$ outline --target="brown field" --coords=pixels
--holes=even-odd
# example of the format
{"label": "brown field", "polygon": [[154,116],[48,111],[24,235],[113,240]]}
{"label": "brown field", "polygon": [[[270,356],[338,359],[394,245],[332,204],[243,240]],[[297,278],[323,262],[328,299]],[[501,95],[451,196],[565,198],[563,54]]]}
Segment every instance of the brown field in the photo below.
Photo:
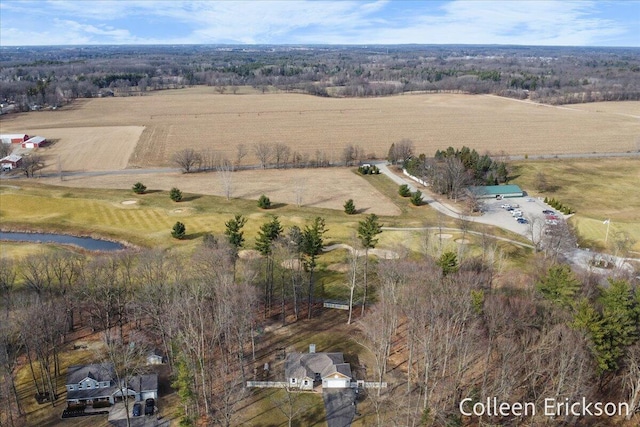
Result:
{"label": "brown field", "polygon": [[129,160],[144,129],[144,126],[95,126],[93,127],[54,128],[46,129],[38,129],[37,133],[55,141],[51,146],[42,148],[38,151],[48,158],[49,170],[58,170],[57,159],[59,155],[62,169],[68,171],[97,171],[126,169]]}
{"label": "brown field", "polygon": [[[135,167],[168,166],[173,153],[185,147],[212,150],[230,158],[235,157],[235,147],[240,143],[281,142],[300,152],[313,156],[316,150],[323,150],[331,160],[339,160],[345,144],[356,144],[379,157],[385,157],[391,143],[404,138],[413,139],[417,152],[432,153],[438,148],[469,146],[480,151],[503,152],[513,155],[635,151],[639,149],[640,123],[635,116],[640,110],[640,102],[599,103],[582,106],[552,107],[497,97],[448,94],[427,94],[361,99],[321,98],[297,94],[267,94],[219,95],[210,86],[158,92],[146,96],[81,100],[62,110],[4,116],[1,121],[3,132],[23,132],[61,139],[46,152],[53,160],[60,154],[64,170],[105,168],[109,165]],[[112,136],[107,129],[131,129],[121,135]],[[97,155],[77,155],[80,147]],[[247,157],[244,163],[256,163],[256,159]],[[104,161],[105,146],[110,160]],[[137,139],[138,127],[145,128]]]}
{"label": "brown field", "polygon": [[[331,168],[325,169],[251,170],[234,172],[232,180],[232,197],[257,200],[261,194],[267,195],[274,204],[284,203],[296,206],[296,190],[302,191],[302,206],[342,210],[346,200],[353,199],[357,209],[363,212],[386,216],[398,215],[401,213],[398,207],[369,183],[366,178],[355,174],[348,168]],[[151,190],[169,190],[173,187],[177,187],[185,193],[225,196],[221,182],[216,172],[191,174],[171,173],[155,173],[136,175],[121,174],[84,177],[77,176],[67,177],[62,182],[57,178],[44,178],[38,181],[59,186],[94,188],[130,189],[135,182],[141,181]]]}

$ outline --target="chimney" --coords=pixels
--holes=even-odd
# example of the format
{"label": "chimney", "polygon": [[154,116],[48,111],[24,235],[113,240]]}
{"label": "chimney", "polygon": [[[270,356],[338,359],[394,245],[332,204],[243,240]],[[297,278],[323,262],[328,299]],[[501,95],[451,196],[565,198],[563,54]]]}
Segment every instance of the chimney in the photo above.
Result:
{"label": "chimney", "polygon": [[316,352],[316,345],[314,344],[310,344],[309,347],[309,353],[312,354]]}

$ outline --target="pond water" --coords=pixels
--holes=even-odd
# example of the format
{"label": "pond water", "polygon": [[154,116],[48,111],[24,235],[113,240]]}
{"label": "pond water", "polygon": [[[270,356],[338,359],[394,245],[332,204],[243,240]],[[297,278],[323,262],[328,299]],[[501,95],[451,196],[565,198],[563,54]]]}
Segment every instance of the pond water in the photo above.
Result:
{"label": "pond water", "polygon": [[53,243],[76,246],[93,251],[113,251],[125,249],[125,246],[119,243],[86,237],[79,237],[59,234],[39,233],[5,232],[0,232],[0,241],[34,242],[43,243]]}

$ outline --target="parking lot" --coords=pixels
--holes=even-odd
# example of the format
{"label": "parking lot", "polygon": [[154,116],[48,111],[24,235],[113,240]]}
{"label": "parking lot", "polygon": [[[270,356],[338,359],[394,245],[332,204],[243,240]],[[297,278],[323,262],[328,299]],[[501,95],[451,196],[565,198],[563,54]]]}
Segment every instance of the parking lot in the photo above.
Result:
{"label": "parking lot", "polygon": [[[497,226],[507,229],[531,239],[533,230],[534,236],[539,236],[547,222],[554,221],[558,222],[564,220],[563,215],[547,205],[541,199],[530,197],[513,197],[515,198],[493,199],[488,199],[483,201],[483,216],[475,218],[475,222],[479,222]],[[544,215],[546,210],[554,211],[557,219],[553,220],[548,219],[549,215]],[[506,205],[510,205],[512,210],[506,210]],[[518,222],[517,217],[523,218],[522,223]],[[516,214],[512,214],[515,210]]]}

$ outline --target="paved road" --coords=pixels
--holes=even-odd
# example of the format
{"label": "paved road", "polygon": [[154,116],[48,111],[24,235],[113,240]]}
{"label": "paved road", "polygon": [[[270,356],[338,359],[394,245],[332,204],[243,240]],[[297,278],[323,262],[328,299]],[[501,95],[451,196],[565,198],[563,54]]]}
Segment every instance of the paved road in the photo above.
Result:
{"label": "paved road", "polygon": [[[461,220],[499,227],[521,235],[530,241],[533,236],[540,236],[540,228],[544,222],[541,216],[542,209],[552,209],[540,200],[530,197],[510,198],[504,201],[492,200],[487,200],[484,205],[485,211],[482,216],[470,216],[462,214],[453,207],[435,200],[423,192],[423,202],[445,215]],[[618,268],[622,268],[632,271],[633,267],[627,261],[640,261],[640,259],[616,257],[612,255],[602,254],[585,249],[575,248],[572,252],[564,254],[572,264],[582,268],[589,268],[589,262],[597,256],[611,260]],[[534,223],[534,230],[531,225],[517,223],[500,205],[505,202],[510,203],[518,203],[525,216],[530,219],[539,218]],[[384,161],[375,164],[380,170],[384,174],[399,185],[407,184],[412,191],[416,191],[418,184],[407,176],[400,176],[389,169]],[[466,231],[472,234],[481,234],[473,232]],[[640,153],[631,153],[635,156]]]}
{"label": "paved road", "polygon": [[356,412],[356,408],[355,404],[356,398],[355,390],[350,388],[348,389],[330,389],[324,388],[322,393],[326,412],[326,420],[328,427],[350,427]]}

